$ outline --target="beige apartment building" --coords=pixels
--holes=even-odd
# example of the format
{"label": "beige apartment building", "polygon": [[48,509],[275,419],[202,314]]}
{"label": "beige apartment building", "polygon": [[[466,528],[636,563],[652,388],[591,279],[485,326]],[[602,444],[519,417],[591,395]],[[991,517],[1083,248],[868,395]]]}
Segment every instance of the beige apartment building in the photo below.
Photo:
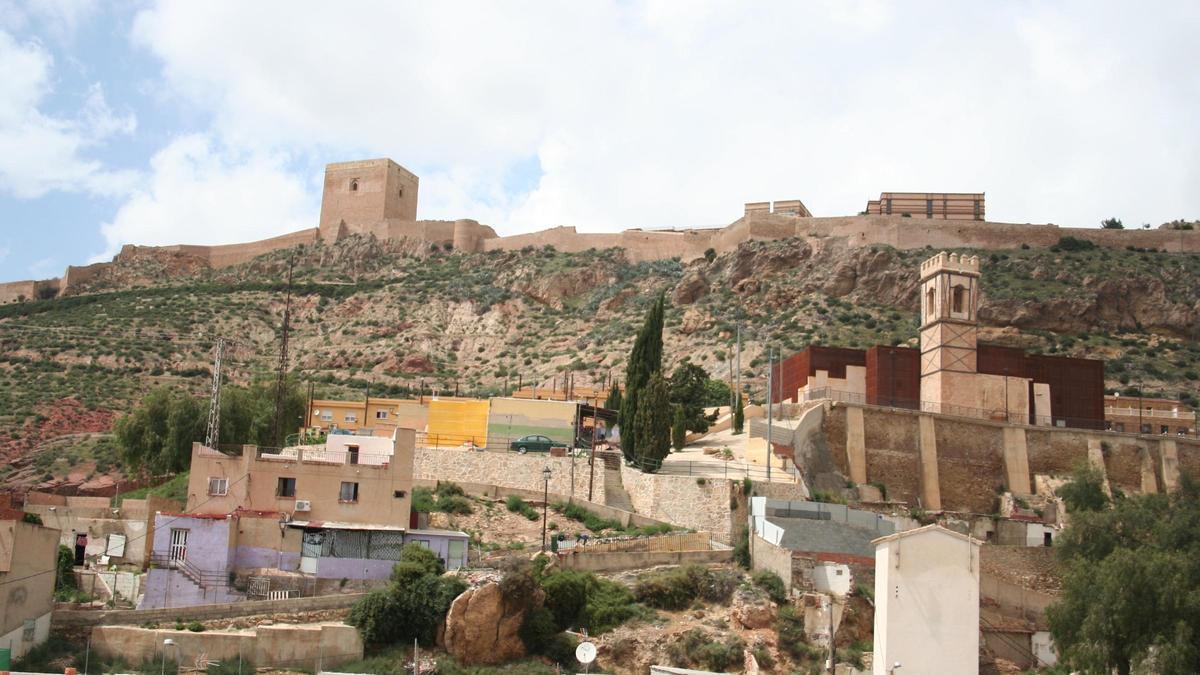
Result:
{"label": "beige apartment building", "polygon": [[240,510],[278,514],[292,520],[310,520],[385,524],[408,527],[410,519],[415,432],[411,429],[397,429],[390,454],[341,443],[337,452],[326,453],[325,448],[294,448],[269,452],[253,446],[246,446],[240,455],[232,456],[194,443],[186,512],[201,515],[226,515]]}
{"label": "beige apartment building", "polygon": [[1104,397],[1106,427],[1110,430],[1120,432],[1165,435],[1193,435],[1197,434],[1196,413],[1192,408],[1178,400],[1115,395]]}
{"label": "beige apartment building", "polygon": [[54,604],[53,596],[56,577],[55,571],[60,534],[58,530],[12,518],[0,520],[0,647],[11,649],[12,659],[21,658],[30,650],[45,641],[49,635],[51,614]]}
{"label": "beige apartment building", "polygon": [[865,211],[865,215],[896,215],[920,218],[946,220],[985,220],[985,193],[926,193],[904,192],[883,192],[878,200],[870,200]]}

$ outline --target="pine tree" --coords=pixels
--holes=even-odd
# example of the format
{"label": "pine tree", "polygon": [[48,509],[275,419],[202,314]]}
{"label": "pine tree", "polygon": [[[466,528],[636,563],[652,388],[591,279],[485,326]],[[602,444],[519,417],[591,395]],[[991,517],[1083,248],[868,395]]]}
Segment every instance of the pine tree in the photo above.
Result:
{"label": "pine tree", "polygon": [[739,392],[736,398],[736,402],[732,424],[734,434],[741,434],[744,430],[744,406],[741,392]]}
{"label": "pine tree", "polygon": [[643,471],[652,472],[656,471],[670,451],[671,437],[671,407],[667,385],[660,372],[655,372],[640,393],[634,428],[635,446],[638,452],[637,463]]}
{"label": "pine tree", "polygon": [[672,429],[672,445],[676,451],[680,451],[685,444],[687,428],[686,430],[687,420],[683,406],[679,405],[674,405],[674,419]]}
{"label": "pine tree", "polygon": [[662,355],[662,332],[665,300],[661,294],[647,314],[633,346],[627,364],[624,393],[622,397],[619,419],[622,427],[621,444],[623,453],[627,461],[632,461],[640,455],[637,449],[636,416],[639,409],[638,399],[640,393],[653,374],[658,373],[661,369]]}

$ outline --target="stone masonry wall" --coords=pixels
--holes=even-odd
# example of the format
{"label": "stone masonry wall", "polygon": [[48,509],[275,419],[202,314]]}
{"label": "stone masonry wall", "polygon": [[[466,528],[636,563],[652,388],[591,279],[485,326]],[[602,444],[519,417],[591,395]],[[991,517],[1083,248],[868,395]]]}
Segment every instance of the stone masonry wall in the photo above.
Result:
{"label": "stone masonry wall", "polygon": [[602,502],[605,491],[605,470],[599,463],[591,473],[587,458],[552,457],[547,454],[533,453],[524,455],[504,452],[484,452],[453,449],[416,449],[414,456],[414,479],[435,480],[496,485],[503,487],[541,493],[544,487],[543,469],[548,466],[551,470],[548,492],[580,499],[588,499],[589,478],[592,482],[593,501]]}
{"label": "stone masonry wall", "polygon": [[621,466],[622,481],[636,512],[647,516],[699,531],[710,532],[715,540],[731,545],[737,502],[735,491],[740,495],[741,483],[724,479],[648,474],[627,466]]}

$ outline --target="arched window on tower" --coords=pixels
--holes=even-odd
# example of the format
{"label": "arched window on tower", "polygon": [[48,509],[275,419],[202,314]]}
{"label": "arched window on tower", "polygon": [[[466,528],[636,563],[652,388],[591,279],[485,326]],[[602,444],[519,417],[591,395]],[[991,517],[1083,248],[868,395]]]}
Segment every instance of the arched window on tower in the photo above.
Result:
{"label": "arched window on tower", "polygon": [[358,179],[352,179],[349,186],[350,191],[358,191]]}
{"label": "arched window on tower", "polygon": [[952,312],[960,314],[964,312],[966,289],[960,285],[955,285],[952,289]]}
{"label": "arched window on tower", "polygon": [[926,292],[926,314],[928,318],[933,318],[935,315],[935,291],[933,287],[929,287]]}

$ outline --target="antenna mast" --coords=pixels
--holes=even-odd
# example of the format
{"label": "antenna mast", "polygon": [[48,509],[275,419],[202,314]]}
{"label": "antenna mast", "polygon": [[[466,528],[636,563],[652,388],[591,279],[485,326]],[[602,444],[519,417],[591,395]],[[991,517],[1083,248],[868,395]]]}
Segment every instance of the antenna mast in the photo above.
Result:
{"label": "antenna mast", "polygon": [[205,445],[214,450],[218,449],[220,426],[220,401],[222,374],[222,364],[225,353],[226,343],[225,338],[217,337],[214,349],[215,354],[214,358],[213,375]]}
{"label": "antenna mast", "polygon": [[275,411],[272,432],[272,439],[275,447],[282,447],[284,426],[283,420],[288,366],[288,350],[290,315],[290,306],[294,260],[294,256],[289,259],[287,283],[287,292],[283,317],[278,371],[275,396]]}

